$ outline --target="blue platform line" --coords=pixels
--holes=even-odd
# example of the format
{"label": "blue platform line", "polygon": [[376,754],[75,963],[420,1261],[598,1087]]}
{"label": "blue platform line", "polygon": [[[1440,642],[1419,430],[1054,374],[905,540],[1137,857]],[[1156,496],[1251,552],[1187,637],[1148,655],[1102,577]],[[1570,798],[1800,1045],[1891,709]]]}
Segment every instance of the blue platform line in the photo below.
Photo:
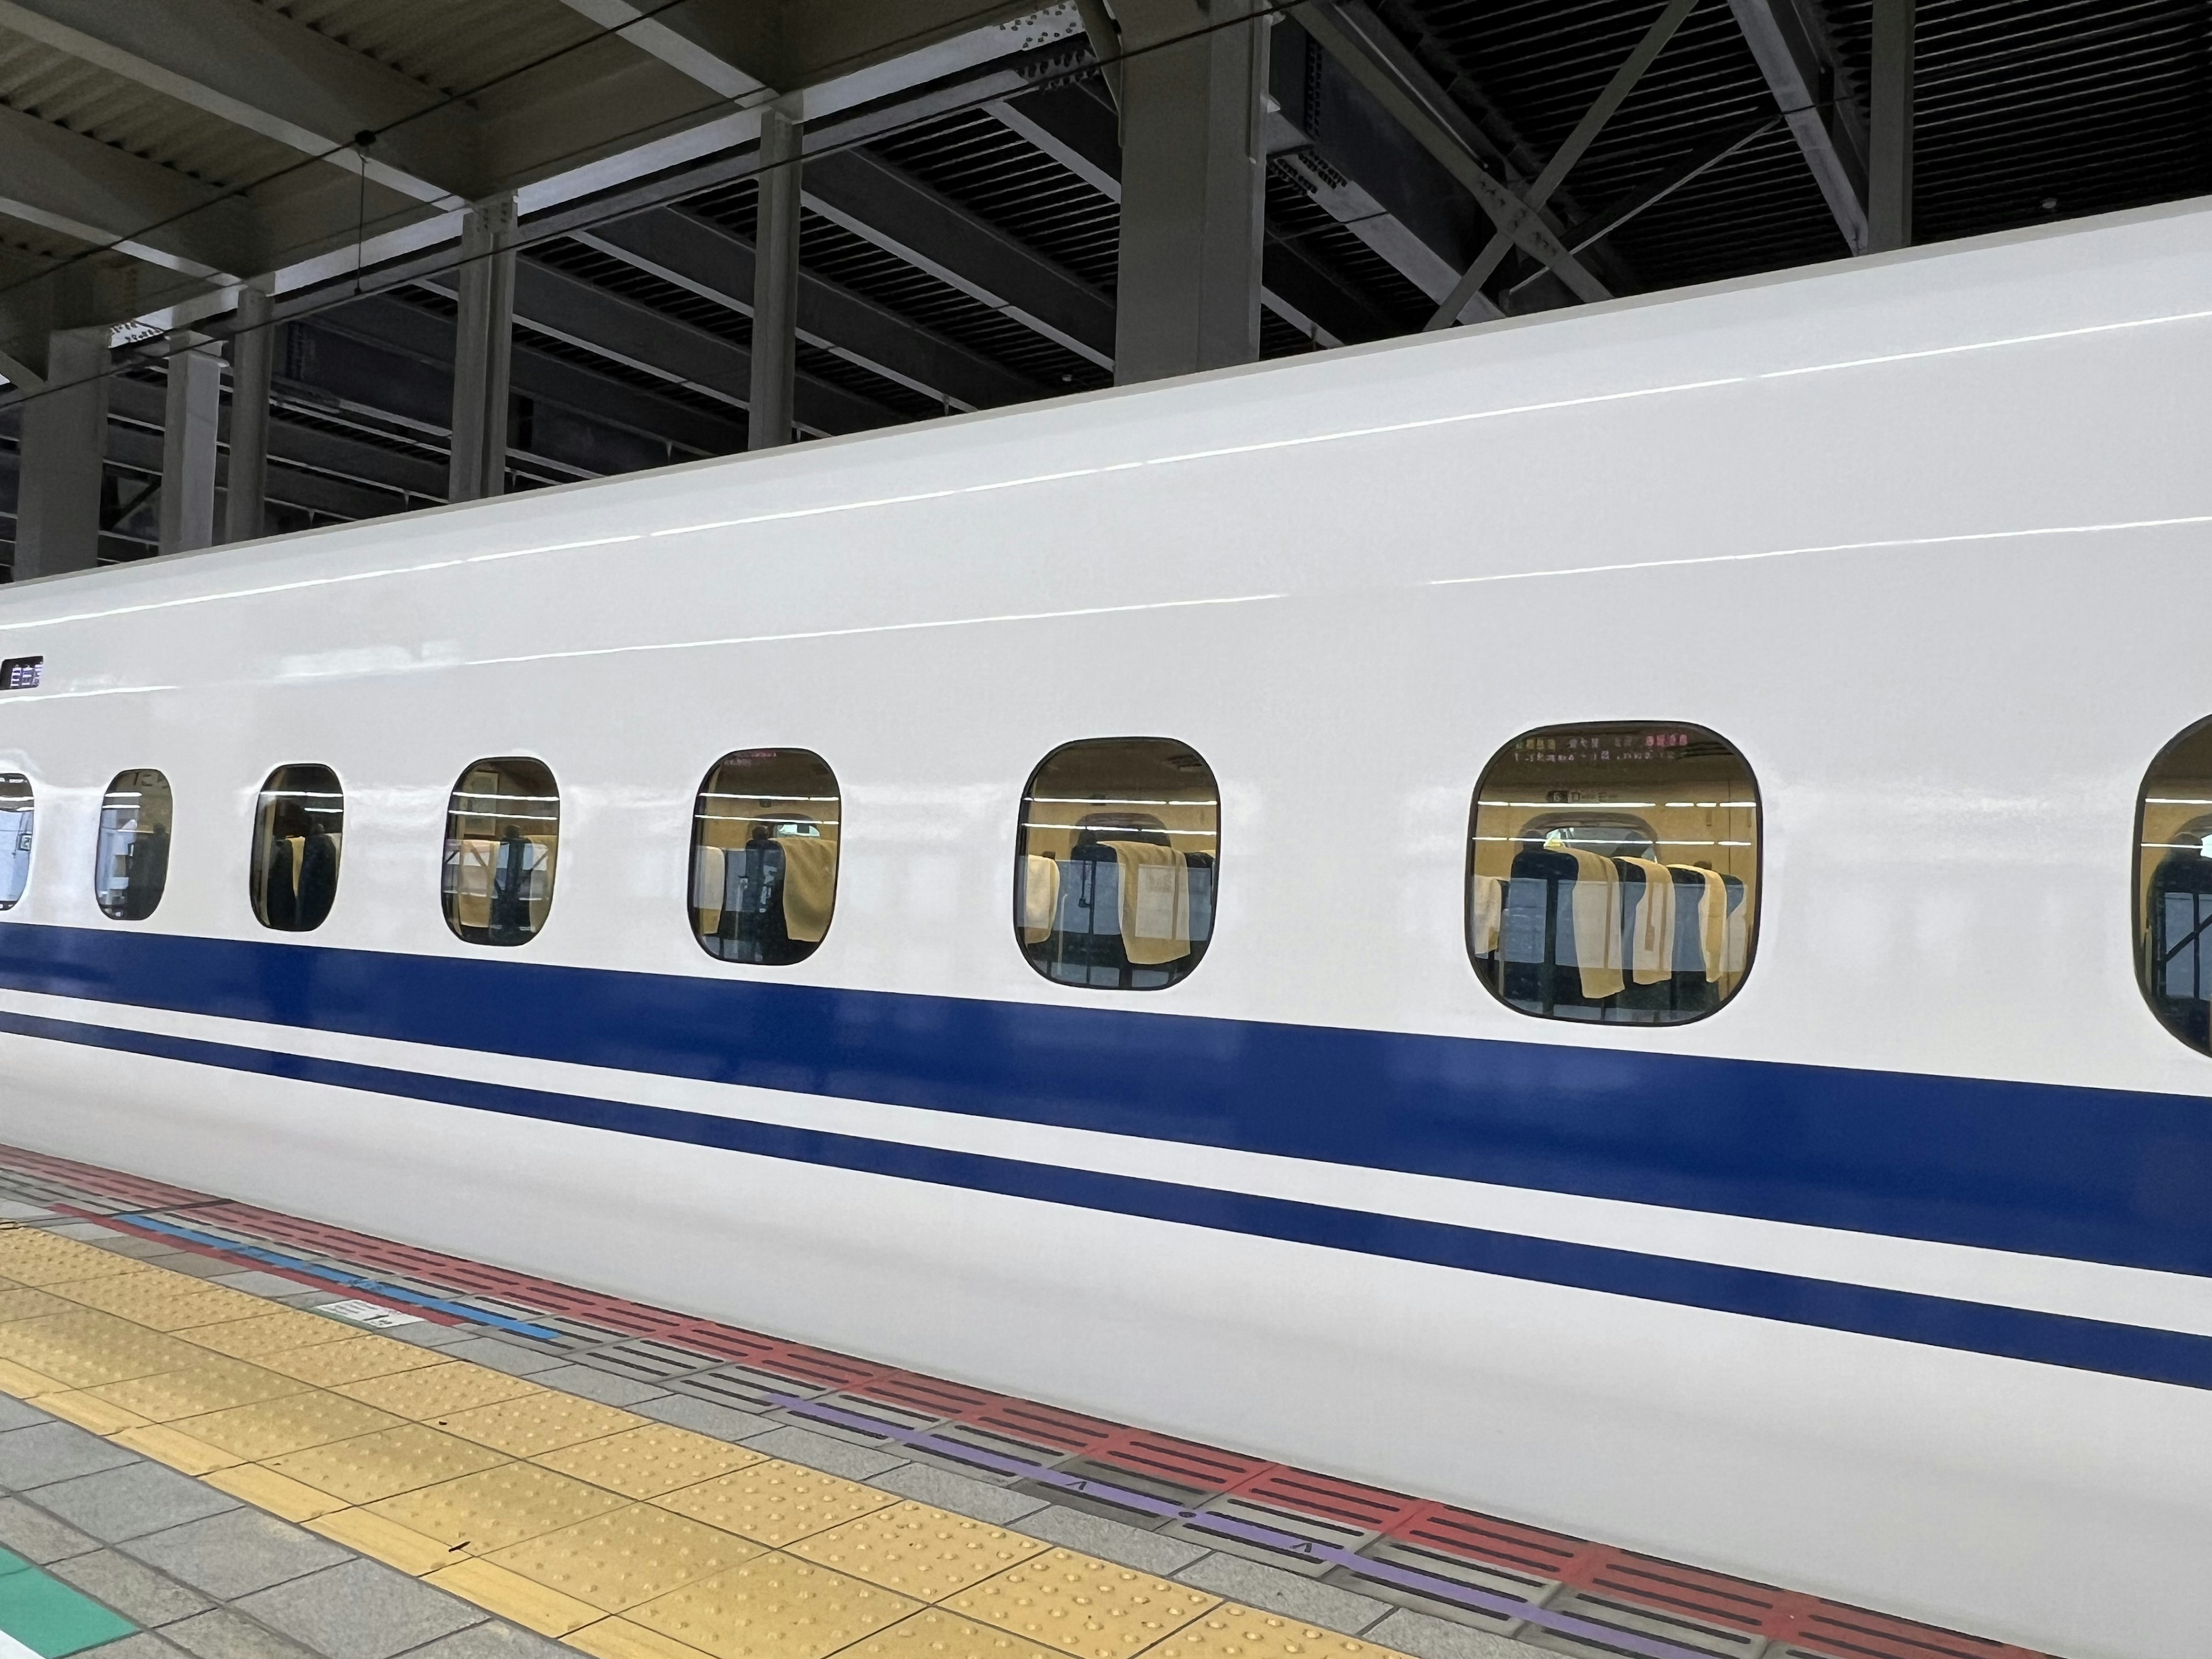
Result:
{"label": "blue platform line", "polygon": [[2212,1337],[1517,1235],[1259,1195],[477,1081],[0,1011],[2,1032],[690,1145],[1784,1322],[2189,1387],[2212,1389]]}
{"label": "blue platform line", "polygon": [[545,1341],[560,1341],[562,1333],[470,1306],[409,1291],[381,1281],[313,1263],[283,1253],[165,1223],[141,1213],[129,1218],[131,1225],[218,1249],[223,1253],[330,1281],[344,1287],[368,1291],[383,1298],[454,1316],[467,1322],[483,1324]]}

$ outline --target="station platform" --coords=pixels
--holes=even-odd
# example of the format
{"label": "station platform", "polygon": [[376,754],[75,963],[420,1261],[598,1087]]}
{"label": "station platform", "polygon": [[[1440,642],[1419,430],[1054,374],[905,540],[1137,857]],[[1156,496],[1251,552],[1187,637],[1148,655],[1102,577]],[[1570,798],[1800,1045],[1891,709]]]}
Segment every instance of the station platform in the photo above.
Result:
{"label": "station platform", "polygon": [[614,1659],[1530,1659],[1542,1653],[1665,1659],[2039,1659],[2023,1650],[946,1382],[82,1164],[0,1146],[0,1659],[553,1659],[570,1650]]}

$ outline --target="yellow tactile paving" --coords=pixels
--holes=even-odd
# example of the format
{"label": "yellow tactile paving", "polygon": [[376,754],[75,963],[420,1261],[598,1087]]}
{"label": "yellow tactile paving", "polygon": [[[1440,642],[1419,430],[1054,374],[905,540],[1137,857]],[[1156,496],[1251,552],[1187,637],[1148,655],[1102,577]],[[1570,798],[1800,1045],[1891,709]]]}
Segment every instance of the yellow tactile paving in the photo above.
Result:
{"label": "yellow tactile paving", "polygon": [[200,1351],[195,1352],[195,1362],[178,1369],[92,1388],[88,1392],[153,1422],[168,1422],[300,1393],[303,1384],[258,1366]]}
{"label": "yellow tactile paving", "polygon": [[566,1638],[567,1644],[601,1659],[710,1659],[702,1650],[619,1618],[609,1617],[579,1630]]}
{"label": "yellow tactile paving", "polygon": [[340,1440],[265,1460],[268,1468],[356,1504],[364,1504],[424,1487],[440,1485],[496,1467],[507,1461],[500,1454],[422,1425],[404,1425],[362,1436]]}
{"label": "yellow tactile paving", "polygon": [[0,1389],[599,1659],[1405,1659],[1389,1650],[1251,1609],[941,1510],[396,1341],[52,1236],[0,1226]]}
{"label": "yellow tactile paving", "polygon": [[969,1588],[1046,1550],[1046,1543],[911,1500],[868,1515],[789,1546],[791,1553],[928,1602]]}
{"label": "yellow tactile paving", "polygon": [[543,1391],[538,1386],[506,1374],[463,1362],[448,1361],[336,1387],[335,1393],[414,1420],[429,1420],[465,1409]]}
{"label": "yellow tactile paving", "polygon": [[347,1340],[359,1334],[332,1319],[290,1310],[281,1310],[179,1332],[185,1340],[235,1358],[254,1359],[289,1350]]}
{"label": "yellow tactile paving", "polygon": [[355,1384],[439,1365],[441,1362],[434,1352],[376,1335],[354,1335],[336,1341],[291,1348],[262,1356],[258,1363],[286,1376],[320,1387]]}
{"label": "yellow tactile paving", "polygon": [[1155,1659],[1407,1659],[1395,1650],[1277,1615],[1227,1603],[1170,1636],[1156,1650]]}
{"label": "yellow tactile paving", "polygon": [[1121,1659],[1150,1646],[1219,1605],[1219,1599],[1133,1570],[1062,1549],[1054,1549],[945,1601],[945,1608],[1084,1659]]}
{"label": "yellow tactile paving", "polygon": [[636,1499],[653,1498],[767,1461],[764,1455],[672,1425],[652,1424],[536,1455],[530,1461]]}
{"label": "yellow tactile paving", "polygon": [[510,1463],[459,1480],[404,1493],[365,1506],[368,1511],[469,1553],[485,1554],[576,1523],[623,1504],[623,1499],[580,1481],[528,1464]]}
{"label": "yellow tactile paving", "polygon": [[0,1325],[0,1357],[52,1378],[66,1388],[84,1388],[181,1368],[204,1356],[205,1352],[111,1315],[87,1310]]}
{"label": "yellow tactile paving", "polygon": [[0,1324],[44,1315],[71,1310],[76,1304],[43,1291],[20,1286],[0,1290]]}
{"label": "yellow tactile paving", "polygon": [[483,1559],[471,1558],[430,1573],[425,1581],[544,1636],[561,1637],[601,1618],[601,1609]]}
{"label": "yellow tactile paving", "polygon": [[837,1477],[772,1460],[655,1498],[655,1503],[690,1517],[763,1543],[780,1547],[897,1502],[896,1496]]}
{"label": "yellow tactile paving", "polygon": [[763,1547],[663,1510],[641,1504],[617,1510],[500,1551],[489,1559],[501,1566],[607,1613],[621,1612],[762,1554]]}
{"label": "yellow tactile paving", "polygon": [[1060,1659],[1053,1651],[996,1628],[960,1618],[937,1608],[927,1608],[846,1650],[844,1659]]}
{"label": "yellow tactile paving", "polygon": [[157,1330],[173,1331],[252,1316],[264,1310],[266,1304],[258,1298],[167,1270],[149,1270],[131,1276],[105,1276],[57,1286],[54,1292],[83,1305],[116,1314]]}
{"label": "yellow tactile paving", "polygon": [[399,1425],[404,1419],[346,1398],[319,1390],[310,1389],[287,1396],[175,1421],[172,1427],[247,1461],[258,1462]]}
{"label": "yellow tactile paving", "polygon": [[533,1456],[621,1432],[641,1421],[627,1411],[541,1388],[532,1394],[502,1402],[446,1413],[434,1419],[441,1428],[517,1456]]}
{"label": "yellow tactile paving", "polygon": [[915,1601],[778,1553],[766,1552],[749,1561],[646,1603],[626,1614],[629,1620],[721,1659],[821,1659],[921,1609]]}

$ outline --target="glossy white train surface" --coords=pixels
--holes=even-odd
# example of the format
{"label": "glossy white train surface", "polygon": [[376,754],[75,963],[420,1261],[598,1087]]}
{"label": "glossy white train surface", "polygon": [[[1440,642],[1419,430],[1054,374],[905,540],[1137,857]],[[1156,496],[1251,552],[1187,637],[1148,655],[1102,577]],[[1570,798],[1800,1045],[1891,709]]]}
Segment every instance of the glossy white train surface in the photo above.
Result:
{"label": "glossy white train surface", "polygon": [[[12,589],[0,596],[0,657],[41,659],[37,685],[0,693],[0,766],[36,795],[27,888],[0,921],[0,1137],[2069,1655],[2157,1659],[2202,1650],[2212,1600],[2212,1060],[2164,1030],[2137,988],[2130,902],[2138,793],[2154,756],[2211,710],[2212,214],[2166,210],[418,515]],[[1725,1006],[1679,1026],[1530,1018],[1484,988],[1466,945],[1468,810],[1486,762],[1538,728],[1649,722],[1719,733],[1754,776],[1761,816],[1755,960]],[[1174,738],[1218,781],[1218,904],[1202,963],[1155,992],[1060,985],[1031,971],[1009,910],[1024,781],[1060,744],[1141,734]],[[686,911],[695,796],[719,757],[766,747],[811,750],[834,771],[843,816],[834,916],[813,953],[781,968],[709,957]],[[504,950],[458,938],[441,908],[449,791],[483,757],[541,761],[559,792],[558,878],[536,938]],[[248,896],[258,791],[284,765],[328,766],[344,793],[343,873],[319,929],[270,932]],[[93,884],[104,790],[144,768],[173,795],[166,892],[141,921],[103,915]]]}

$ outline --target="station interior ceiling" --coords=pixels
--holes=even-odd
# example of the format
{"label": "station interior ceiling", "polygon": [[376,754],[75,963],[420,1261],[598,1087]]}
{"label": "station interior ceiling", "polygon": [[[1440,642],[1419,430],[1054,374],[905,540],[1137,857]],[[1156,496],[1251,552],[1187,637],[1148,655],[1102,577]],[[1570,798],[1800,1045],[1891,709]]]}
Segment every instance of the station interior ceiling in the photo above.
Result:
{"label": "station interior ceiling", "polygon": [[[110,563],[157,551],[168,357],[181,339],[224,337],[244,281],[275,295],[265,529],[373,518],[448,500],[464,210],[501,191],[518,192],[504,489],[538,488],[747,448],[762,110],[804,92],[793,420],[801,437],[852,433],[1106,386],[1115,382],[1123,128],[1112,5],[943,0],[0,0],[0,565],[12,559],[25,403],[40,392],[37,342],[61,325],[111,330],[98,558]],[[1266,27],[1261,356],[1415,334],[1442,319],[1494,234],[1498,200],[1540,223],[1565,265],[1514,240],[1460,307],[1459,319],[1546,310],[1844,258],[1865,249],[1875,0],[1291,0]],[[2204,0],[1919,0],[1911,29],[1910,240],[1923,244],[2191,196],[2212,188],[2212,6]]]}

